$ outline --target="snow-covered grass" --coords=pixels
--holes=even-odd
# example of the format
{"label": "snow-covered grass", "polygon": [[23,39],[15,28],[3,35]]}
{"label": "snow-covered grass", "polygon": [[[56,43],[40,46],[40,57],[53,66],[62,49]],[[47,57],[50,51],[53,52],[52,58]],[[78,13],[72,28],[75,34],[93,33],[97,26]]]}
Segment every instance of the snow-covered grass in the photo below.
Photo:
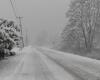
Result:
{"label": "snow-covered grass", "polygon": [[15,47],[10,51],[13,52],[14,52],[18,54],[19,52],[20,54],[20,48],[16,47]]}
{"label": "snow-covered grass", "polygon": [[67,59],[71,59],[76,61],[80,61],[80,60],[84,61],[89,62],[100,64],[100,61],[95,59],[93,59],[86,57],[81,56],[71,53],[67,53],[55,50],[44,47],[39,48],[42,49],[46,51],[51,51],[49,52],[53,53],[66,56]]}
{"label": "snow-covered grass", "polygon": [[25,53],[30,53],[32,50],[32,46],[30,45],[31,46],[27,46],[21,49],[22,48],[14,47],[11,51],[11,52],[15,52],[16,54]]}

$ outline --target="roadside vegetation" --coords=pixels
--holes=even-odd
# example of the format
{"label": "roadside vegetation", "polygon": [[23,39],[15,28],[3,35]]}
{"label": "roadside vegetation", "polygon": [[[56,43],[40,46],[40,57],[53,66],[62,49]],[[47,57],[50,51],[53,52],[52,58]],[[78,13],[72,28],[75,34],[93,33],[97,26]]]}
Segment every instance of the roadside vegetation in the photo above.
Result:
{"label": "roadside vegetation", "polygon": [[100,0],[72,0],[71,4],[69,5],[69,9],[66,14],[66,16],[68,20],[67,24],[63,30],[60,37],[60,41],[58,45],[57,46],[58,49],[62,51],[70,52],[81,55],[90,57],[98,59],[100,59]]}
{"label": "roadside vegetation", "polygon": [[15,53],[11,52],[12,49],[17,46],[18,47],[20,47],[20,43],[22,42],[20,42],[21,38],[20,33],[20,28],[17,27],[19,26],[15,25],[14,21],[9,21],[5,19],[0,19],[0,59],[4,59],[3,58],[11,55],[15,55]]}

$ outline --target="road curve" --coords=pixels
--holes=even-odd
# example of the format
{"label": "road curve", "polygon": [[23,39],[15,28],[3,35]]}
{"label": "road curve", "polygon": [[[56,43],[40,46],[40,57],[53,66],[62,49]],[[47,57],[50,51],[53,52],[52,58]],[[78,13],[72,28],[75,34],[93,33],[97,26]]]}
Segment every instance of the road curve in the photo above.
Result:
{"label": "road curve", "polygon": [[100,62],[96,60],[94,60],[87,58],[82,57],[70,54],[64,53],[50,49],[46,48],[41,48],[37,47],[39,48],[31,48],[31,51],[28,52],[24,54],[23,60],[22,58],[19,64],[15,70],[12,75],[5,78],[3,79],[6,80],[100,80],[100,70],[99,65],[100,67]]}
{"label": "road curve", "polygon": [[91,59],[89,58],[87,58],[75,55],[67,53],[65,53],[54,50],[46,48],[37,48],[38,50],[39,51],[49,58],[49,59],[53,61],[57,64],[63,68],[64,68],[64,70],[68,72],[72,75],[78,79],[76,80],[100,80],[100,66],[99,68],[100,64],[100,61]]}

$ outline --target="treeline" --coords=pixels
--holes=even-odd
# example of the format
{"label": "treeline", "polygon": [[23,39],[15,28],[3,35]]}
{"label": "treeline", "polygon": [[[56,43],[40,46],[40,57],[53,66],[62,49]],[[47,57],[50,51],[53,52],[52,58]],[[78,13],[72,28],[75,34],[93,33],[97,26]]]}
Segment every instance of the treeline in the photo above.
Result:
{"label": "treeline", "polygon": [[69,9],[66,14],[66,16],[68,20],[66,27],[64,29],[61,34],[61,38],[59,46],[59,49],[65,51],[63,50],[79,51],[85,53],[92,53],[90,52],[94,49],[98,49],[97,48],[98,41],[100,41],[100,35],[99,37],[100,33],[100,0],[72,0],[71,4],[69,5]]}
{"label": "treeline", "polygon": [[21,46],[20,45],[21,41],[20,43],[21,39],[20,32],[20,28],[13,22],[15,21],[9,21],[5,19],[0,19],[0,58],[4,58],[6,56],[10,55],[10,51],[13,47],[17,46]]}

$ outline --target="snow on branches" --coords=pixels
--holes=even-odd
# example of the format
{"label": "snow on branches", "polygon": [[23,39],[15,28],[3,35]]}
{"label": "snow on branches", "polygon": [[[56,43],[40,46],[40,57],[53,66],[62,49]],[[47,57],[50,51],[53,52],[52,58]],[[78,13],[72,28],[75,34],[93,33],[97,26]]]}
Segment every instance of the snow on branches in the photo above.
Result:
{"label": "snow on branches", "polygon": [[[16,24],[12,21],[9,21],[4,19],[0,19],[0,44],[0,48],[5,48],[9,49],[7,48],[11,49],[13,46],[17,46],[20,41],[21,37],[20,32],[20,27],[19,29],[17,25],[14,25]],[[2,43],[3,45],[2,47],[1,45]]]}

